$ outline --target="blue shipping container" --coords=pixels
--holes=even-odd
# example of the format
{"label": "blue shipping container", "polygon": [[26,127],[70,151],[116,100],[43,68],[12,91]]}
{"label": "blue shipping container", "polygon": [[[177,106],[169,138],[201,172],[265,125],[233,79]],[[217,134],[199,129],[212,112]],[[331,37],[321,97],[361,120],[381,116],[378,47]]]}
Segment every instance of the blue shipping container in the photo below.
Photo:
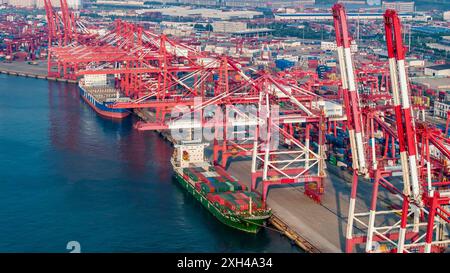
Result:
{"label": "blue shipping container", "polygon": [[280,69],[280,70],[284,70],[292,67],[295,65],[295,62],[283,59],[280,59],[275,61],[276,67]]}

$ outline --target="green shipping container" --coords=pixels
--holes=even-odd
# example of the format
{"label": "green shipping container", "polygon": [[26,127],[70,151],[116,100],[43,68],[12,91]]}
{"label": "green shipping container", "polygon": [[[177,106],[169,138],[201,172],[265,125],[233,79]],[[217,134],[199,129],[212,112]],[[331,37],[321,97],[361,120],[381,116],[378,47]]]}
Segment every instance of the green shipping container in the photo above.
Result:
{"label": "green shipping container", "polygon": [[231,190],[232,192],[236,190],[235,189],[232,183],[228,182],[223,183],[226,184],[228,187],[230,192]]}

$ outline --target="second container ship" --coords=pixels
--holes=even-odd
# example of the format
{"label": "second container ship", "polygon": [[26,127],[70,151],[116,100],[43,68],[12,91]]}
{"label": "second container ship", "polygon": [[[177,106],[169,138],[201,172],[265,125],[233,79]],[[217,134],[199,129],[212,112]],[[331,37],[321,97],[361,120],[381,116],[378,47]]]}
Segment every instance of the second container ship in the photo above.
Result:
{"label": "second container ship", "polygon": [[98,75],[85,75],[83,79],[79,83],[80,95],[86,103],[87,103],[100,115],[104,117],[109,118],[119,119],[127,117],[130,113],[129,109],[125,109],[111,108],[110,106],[117,102],[128,102],[131,100],[127,97],[122,97],[120,94],[120,90],[116,89],[113,85],[108,83],[107,75],[103,74]]}
{"label": "second container ship", "polygon": [[185,189],[221,222],[231,227],[245,232],[256,233],[265,225],[265,221],[271,216],[271,210],[266,208],[260,195],[254,192],[246,191],[246,186],[242,184],[236,179],[228,174],[225,170],[218,166],[213,165],[204,158],[204,149],[207,144],[196,141],[186,141],[174,146],[175,150],[171,160],[173,166],[176,179]]}

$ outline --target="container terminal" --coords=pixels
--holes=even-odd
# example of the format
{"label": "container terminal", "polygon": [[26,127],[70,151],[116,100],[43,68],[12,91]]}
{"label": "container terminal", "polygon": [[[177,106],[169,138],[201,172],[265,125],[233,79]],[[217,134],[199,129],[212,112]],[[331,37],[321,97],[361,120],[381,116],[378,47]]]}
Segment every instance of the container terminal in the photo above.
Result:
{"label": "container terminal", "polygon": [[[206,25],[199,23],[195,26],[202,34],[196,35],[182,22],[151,24],[118,19],[96,24],[92,17],[82,16],[62,0],[56,8],[50,0],[44,0],[45,15],[33,23],[16,14],[0,14],[3,35],[10,33],[4,44],[2,73],[77,83],[83,100],[102,117],[120,120],[132,114],[141,118],[133,127],[141,131],[156,131],[173,143],[174,151],[171,161],[177,181],[221,223],[244,232],[255,233],[262,228],[276,229],[308,252],[379,252],[388,253],[449,252],[450,188],[448,163],[450,156],[448,89],[450,72],[448,61],[442,54],[432,61],[420,57],[432,52],[415,51],[410,20],[428,20],[425,14],[421,17],[389,8],[365,18],[356,16],[339,3],[321,10],[307,26],[298,24],[306,15],[283,9],[267,25],[287,24],[304,35],[317,27],[321,37],[297,41],[284,37],[273,38],[279,29],[249,27],[266,21],[260,18],[246,18],[243,24],[221,21]],[[148,10],[146,16],[160,16],[169,10],[159,10],[154,14]],[[372,40],[363,41],[366,33],[373,33]],[[415,31],[437,31],[423,26]],[[314,20],[328,20],[329,24],[320,24]],[[438,31],[446,31],[445,22]],[[19,20],[20,24],[11,24],[12,20]],[[382,37],[380,44],[374,37]],[[211,33],[210,27],[219,31]],[[445,45],[445,38],[438,43]],[[205,16],[216,16],[205,12]]]}

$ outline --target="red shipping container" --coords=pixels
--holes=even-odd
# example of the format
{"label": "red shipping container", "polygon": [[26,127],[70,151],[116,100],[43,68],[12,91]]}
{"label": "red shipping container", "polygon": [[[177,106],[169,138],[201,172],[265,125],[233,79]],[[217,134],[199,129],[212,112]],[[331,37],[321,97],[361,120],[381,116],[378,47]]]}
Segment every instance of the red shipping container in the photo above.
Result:
{"label": "red shipping container", "polygon": [[212,202],[215,202],[216,200],[216,196],[212,194],[207,194],[207,199]]}
{"label": "red shipping container", "polygon": [[222,196],[218,195],[216,197],[216,203],[217,201],[220,205],[224,205],[225,203],[225,201]]}
{"label": "red shipping container", "polygon": [[308,67],[311,68],[317,68],[318,64],[318,60],[317,60],[311,59],[313,60],[308,60]]}
{"label": "red shipping container", "polygon": [[217,181],[222,182],[226,181],[225,180],[222,176],[217,176],[219,177],[214,177]]}
{"label": "red shipping container", "polygon": [[249,198],[245,193],[241,192],[239,192],[238,195],[239,195],[239,199],[241,199],[247,201],[249,200]]}
{"label": "red shipping container", "polygon": [[197,178],[198,176],[199,181],[203,182],[207,184],[210,184],[210,181],[201,173],[195,170],[190,169],[192,170],[191,171]]}
{"label": "red shipping container", "polygon": [[240,212],[241,211],[249,210],[249,204],[247,203],[243,200],[236,200],[236,204],[237,202],[240,208]]}
{"label": "red shipping container", "polygon": [[227,200],[225,200],[225,204],[224,205],[232,210],[236,210],[236,208],[235,204],[234,204]]}
{"label": "red shipping container", "polygon": [[234,192],[230,194],[233,198],[233,199],[237,201],[237,200],[241,199],[240,192]]}

